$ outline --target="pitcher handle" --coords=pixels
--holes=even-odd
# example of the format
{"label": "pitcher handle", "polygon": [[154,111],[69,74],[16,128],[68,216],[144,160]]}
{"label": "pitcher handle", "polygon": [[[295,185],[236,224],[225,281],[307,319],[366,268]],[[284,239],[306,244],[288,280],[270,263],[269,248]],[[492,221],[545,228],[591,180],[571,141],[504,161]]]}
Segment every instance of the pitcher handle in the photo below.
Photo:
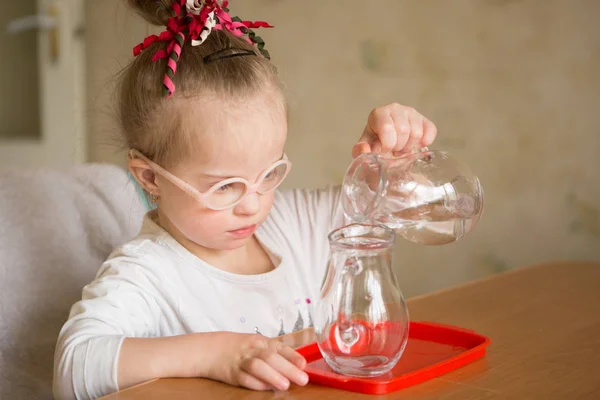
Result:
{"label": "pitcher handle", "polygon": [[362,266],[360,260],[354,256],[346,260],[341,273],[342,292],[340,300],[340,306],[337,327],[340,338],[344,347],[349,348],[359,341],[361,334],[363,334],[364,327],[352,320],[352,314],[353,310],[352,305],[353,299],[354,279],[362,270]]}

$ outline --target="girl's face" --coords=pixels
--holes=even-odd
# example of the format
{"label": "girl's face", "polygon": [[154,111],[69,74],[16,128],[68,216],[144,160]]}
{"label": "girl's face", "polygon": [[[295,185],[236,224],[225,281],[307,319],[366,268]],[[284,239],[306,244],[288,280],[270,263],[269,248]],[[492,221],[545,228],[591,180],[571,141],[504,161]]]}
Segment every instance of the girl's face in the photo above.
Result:
{"label": "girl's face", "polygon": [[[230,178],[244,178],[252,184],[274,163],[283,158],[287,129],[287,119],[284,106],[276,93],[268,92],[243,100],[203,99],[189,101],[184,123],[190,137],[197,138],[190,156],[169,167],[169,171],[201,192],[205,192],[218,182]],[[256,193],[248,195],[234,207],[217,211],[208,208],[157,173],[155,182],[159,189],[158,211],[160,224],[185,246],[200,247],[206,250],[231,250],[244,246],[252,236],[257,227],[267,218],[273,202],[274,192],[263,194]]]}

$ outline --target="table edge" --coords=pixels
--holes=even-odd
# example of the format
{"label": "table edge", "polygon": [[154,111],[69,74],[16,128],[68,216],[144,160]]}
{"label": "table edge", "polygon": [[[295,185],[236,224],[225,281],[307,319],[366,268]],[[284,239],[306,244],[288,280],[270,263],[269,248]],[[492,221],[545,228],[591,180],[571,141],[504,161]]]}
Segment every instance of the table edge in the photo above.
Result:
{"label": "table edge", "polygon": [[99,400],[108,399],[114,396],[117,396],[125,392],[136,389],[140,387],[157,381],[165,378],[155,378],[150,380],[149,380],[129,387],[124,389],[118,390],[97,399]]}

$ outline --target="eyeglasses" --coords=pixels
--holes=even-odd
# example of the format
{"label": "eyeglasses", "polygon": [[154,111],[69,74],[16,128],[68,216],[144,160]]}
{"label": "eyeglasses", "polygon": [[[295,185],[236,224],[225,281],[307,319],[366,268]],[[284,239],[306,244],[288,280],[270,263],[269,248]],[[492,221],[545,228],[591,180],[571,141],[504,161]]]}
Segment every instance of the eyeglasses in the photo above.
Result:
{"label": "eyeglasses", "polygon": [[149,159],[137,150],[133,149],[129,153],[130,159],[138,158],[144,160],[154,171],[162,176],[183,191],[210,209],[218,211],[233,207],[238,204],[247,196],[255,193],[264,194],[274,190],[279,186],[288,174],[291,168],[291,164],[284,152],[282,159],[277,161],[264,171],[252,185],[248,180],[238,177],[230,178],[219,182],[210,187],[206,192],[201,192],[186,182],[172,174]]}

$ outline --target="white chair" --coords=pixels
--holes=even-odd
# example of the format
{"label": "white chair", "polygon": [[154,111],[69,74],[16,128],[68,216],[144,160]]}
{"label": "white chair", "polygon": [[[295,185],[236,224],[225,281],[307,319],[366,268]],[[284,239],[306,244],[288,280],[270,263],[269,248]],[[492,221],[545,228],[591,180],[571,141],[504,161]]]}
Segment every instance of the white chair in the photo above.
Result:
{"label": "white chair", "polygon": [[135,236],[139,231],[145,210],[135,187],[120,167],[104,164],[83,164],[67,170],[34,170],[24,171],[12,170],[0,171],[0,399],[52,399],[53,356],[56,339],[73,303],[80,299],[82,287],[93,279],[98,268],[116,246]]}

